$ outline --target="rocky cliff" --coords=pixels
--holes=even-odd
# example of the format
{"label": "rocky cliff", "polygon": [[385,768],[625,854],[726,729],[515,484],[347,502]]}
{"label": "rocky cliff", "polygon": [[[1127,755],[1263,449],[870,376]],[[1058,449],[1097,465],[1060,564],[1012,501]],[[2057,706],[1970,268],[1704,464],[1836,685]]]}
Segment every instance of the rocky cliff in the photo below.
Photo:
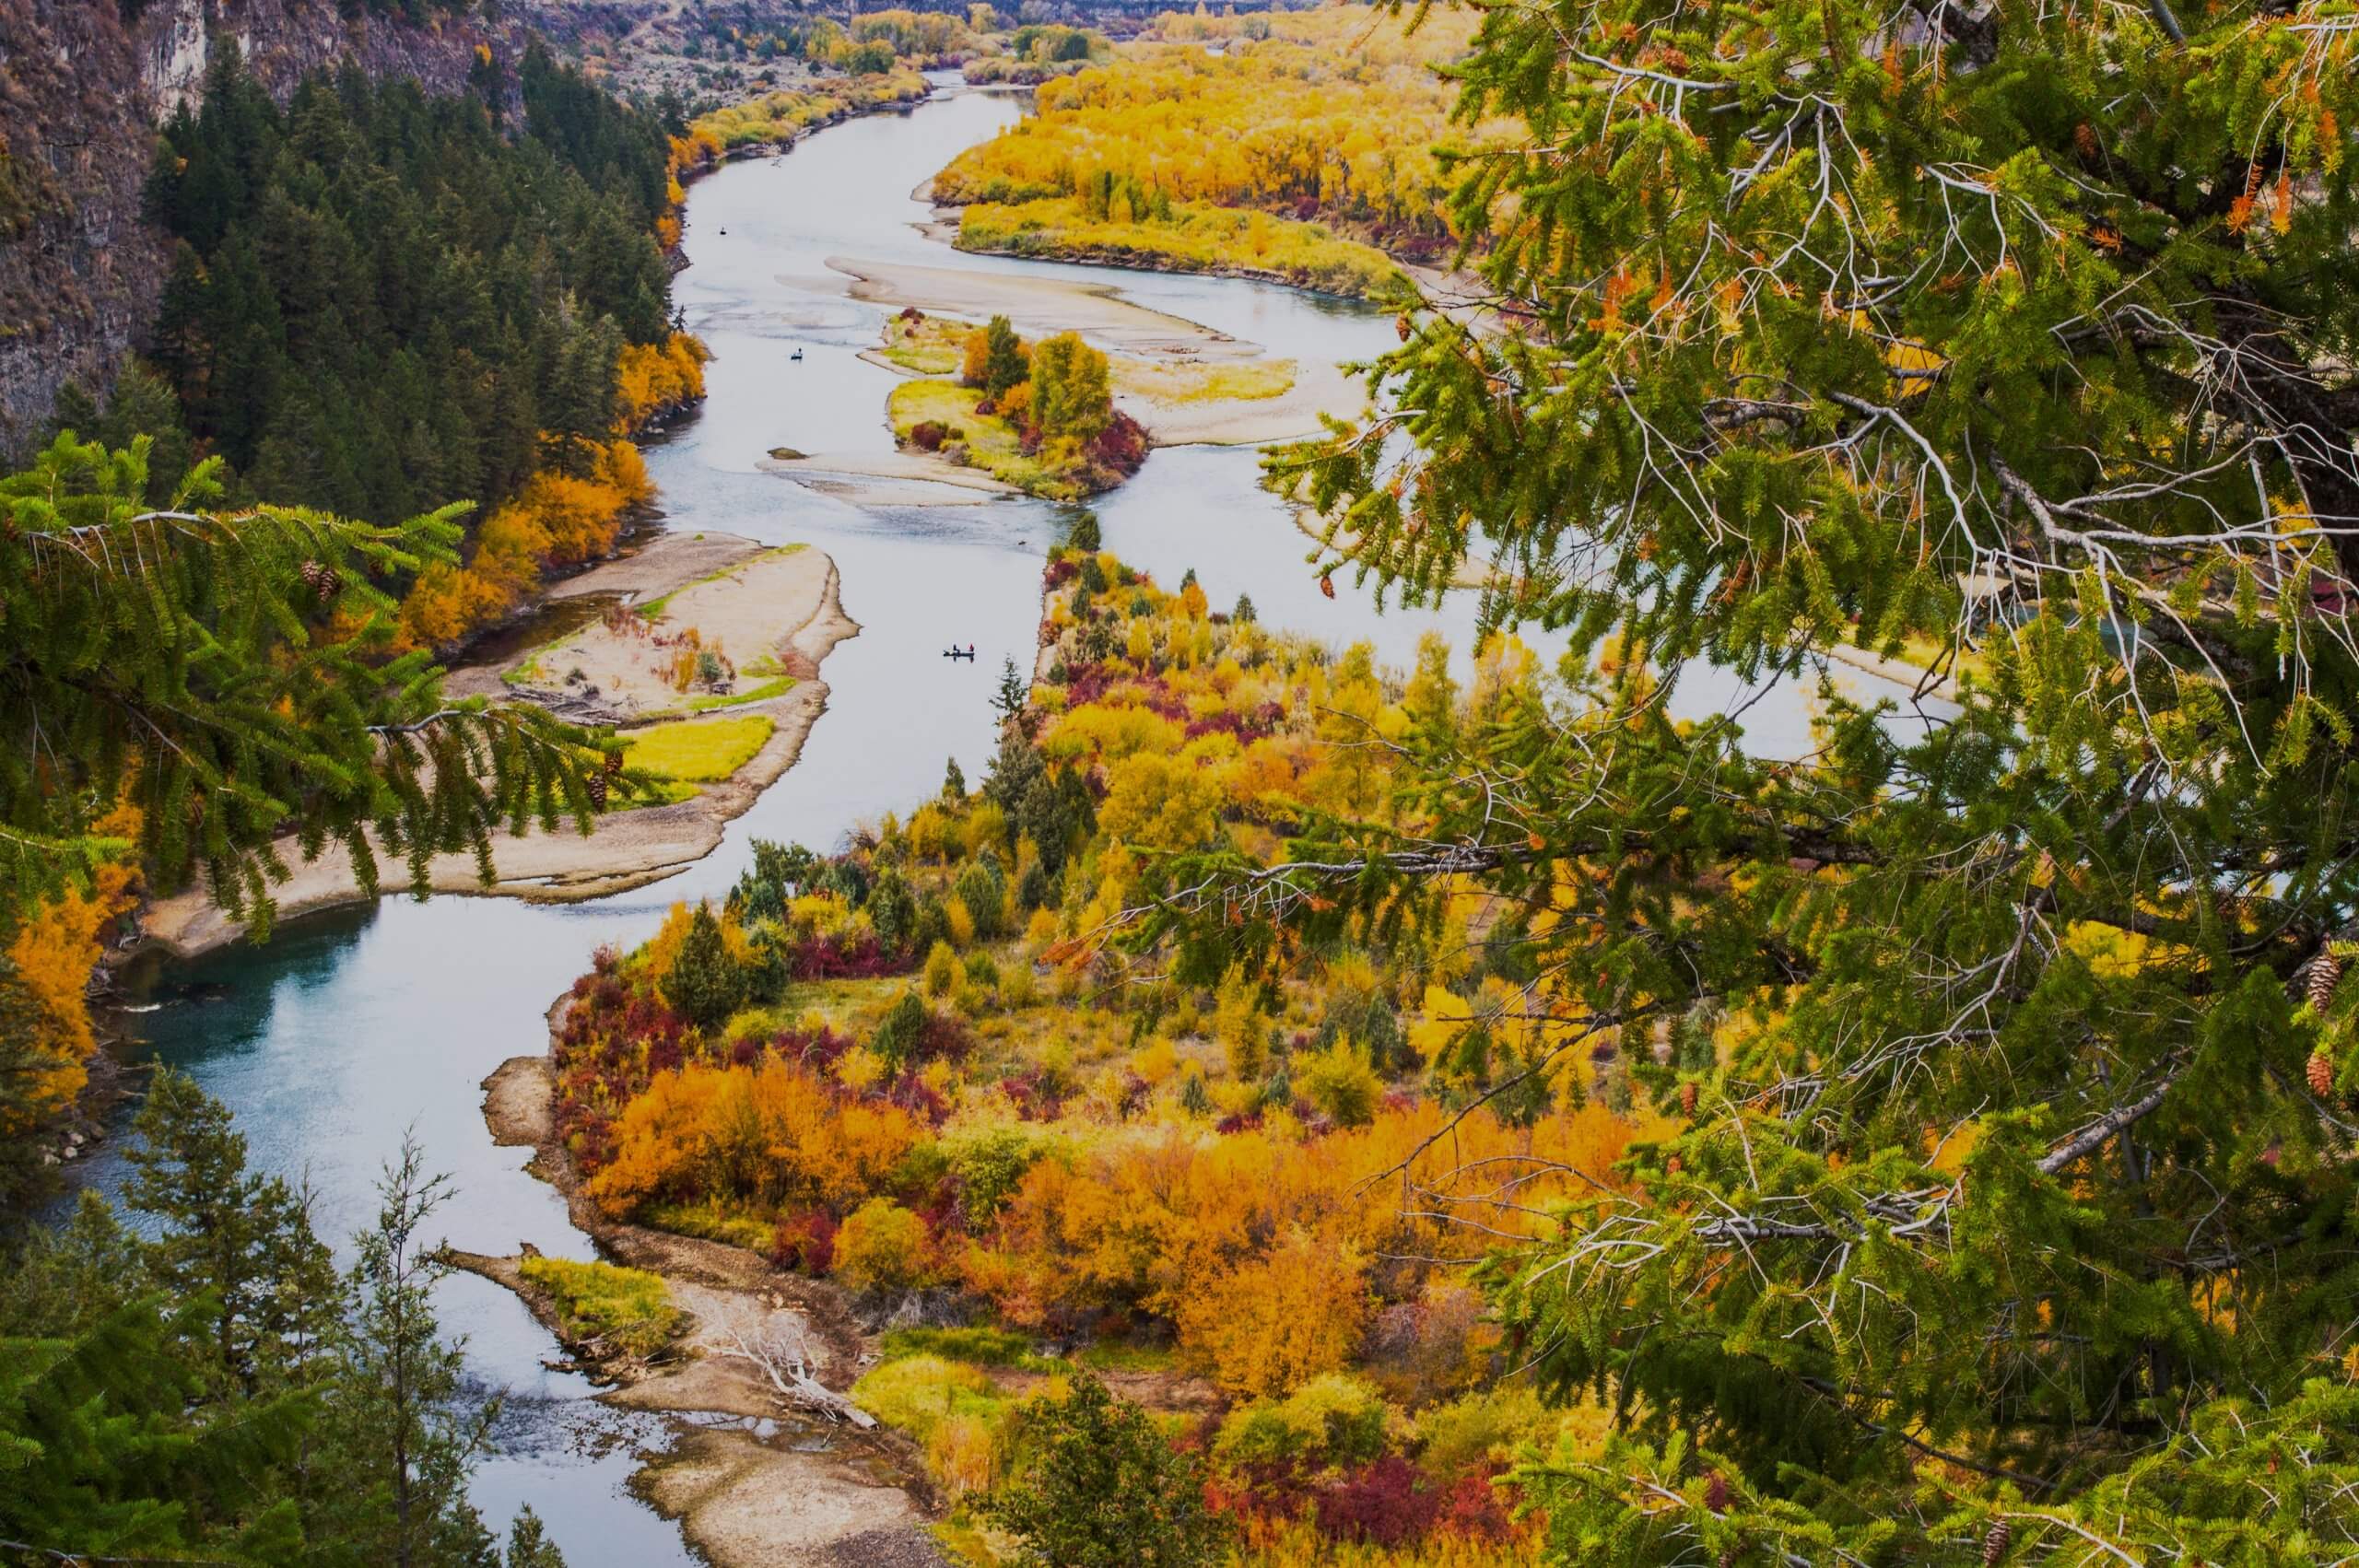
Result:
{"label": "rocky cliff", "polygon": [[0,0],[0,455],[18,456],[40,433],[62,385],[100,388],[150,324],[168,261],[163,239],[141,218],[140,194],[154,152],[154,125],[199,92],[216,50],[233,39],[258,76],[283,96],[308,72],[351,59],[374,76],[413,76],[432,91],[459,91],[485,46],[503,64],[514,58],[522,35],[513,26],[472,16],[421,28],[363,13],[352,16],[327,0]]}

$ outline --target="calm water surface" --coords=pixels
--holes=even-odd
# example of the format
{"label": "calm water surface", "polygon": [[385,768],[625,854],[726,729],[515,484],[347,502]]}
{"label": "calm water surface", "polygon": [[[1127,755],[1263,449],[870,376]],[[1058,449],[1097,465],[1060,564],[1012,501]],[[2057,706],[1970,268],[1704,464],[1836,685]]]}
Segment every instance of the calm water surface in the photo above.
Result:
{"label": "calm water surface", "polygon": [[[758,470],[772,446],[830,452],[889,451],[883,407],[894,377],[855,357],[876,341],[883,310],[851,298],[830,256],[1064,275],[1119,285],[1131,298],[1301,358],[1363,359],[1391,340],[1390,322],[1358,309],[1265,286],[963,256],[918,232],[929,210],[909,193],[957,152],[1016,118],[1008,96],[955,91],[903,114],[874,116],[822,132],[782,158],[731,166],[693,188],[677,297],[690,328],[713,349],[706,408],[648,456],[672,528],[813,543],[839,563],[845,609],[863,628],[826,661],[831,700],[795,767],[730,828],[720,850],[682,876],[634,894],[567,907],[451,895],[294,921],[267,944],[151,973],[143,1052],[189,1072],[234,1110],[259,1164],[311,1181],[323,1235],[342,1239],[370,1219],[376,1172],[411,1130],[461,1193],[441,1218],[454,1246],[505,1253],[528,1241],[556,1254],[589,1255],[551,1189],[522,1173],[527,1151],[494,1148],[482,1123],[480,1081],[506,1058],[543,1048],[545,1011],[603,942],[629,946],[651,933],[674,900],[725,891],[758,837],[833,848],[854,823],[910,805],[937,788],[948,755],[978,780],[995,743],[988,700],[1004,655],[1028,659],[1037,621],[1041,554],[1057,531],[1053,509],[1030,500],[902,510],[863,509]],[[481,1469],[475,1494],[497,1527],[524,1501],[542,1512],[574,1568],[692,1562],[677,1531],[629,1494],[627,1478],[668,1438],[665,1421],[609,1410],[581,1377],[544,1368],[558,1349],[509,1293],[462,1275],[442,1294],[446,1327],[467,1336],[474,1376],[510,1394],[496,1456]],[[1387,662],[1405,663],[1421,632],[1438,626],[1461,651],[1472,638],[1473,603],[1379,616],[1358,593],[1323,599],[1304,564],[1308,543],[1259,486],[1251,451],[1166,449],[1098,509],[1109,547],[1170,584],[1192,566],[1216,607],[1250,590],[1264,622],[1338,640],[1368,638]],[[1802,733],[1802,708],[1783,695],[1748,718],[1776,745]],[[1708,709],[1732,694],[1727,683],[1690,685],[1684,705]],[[113,1153],[93,1159],[88,1178],[111,1190],[123,1174]],[[938,658],[950,641],[977,645],[973,664]]]}

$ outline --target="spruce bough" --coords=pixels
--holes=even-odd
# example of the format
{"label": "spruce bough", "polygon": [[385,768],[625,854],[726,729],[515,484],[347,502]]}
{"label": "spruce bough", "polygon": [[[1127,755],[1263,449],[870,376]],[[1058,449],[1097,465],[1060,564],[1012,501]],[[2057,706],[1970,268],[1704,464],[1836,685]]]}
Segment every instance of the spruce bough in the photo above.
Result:
{"label": "spruce bough", "polygon": [[[1673,1126],[1540,1245],[1495,1253],[1487,1277],[1521,1354],[1555,1396],[1602,1400],[1616,1433],[1607,1452],[1534,1455],[1520,1476],[1562,1561],[1588,1563],[2340,1561],[2359,1539],[2352,1398],[2353,988],[2311,983],[2359,915],[2351,801],[2359,656],[2349,616],[2359,576],[2359,273],[2346,129],[2359,121],[2349,6],[1684,6],[1611,0],[1490,8],[1461,78],[1465,119],[1515,126],[1460,158],[1459,230],[1485,235],[1485,321],[1404,306],[1402,345],[1373,369],[1393,413],[1274,456],[1272,467],[1358,543],[1323,566],[1414,602],[1487,556],[1486,626],[1531,621],[1571,633],[1562,685],[1505,683],[1463,720],[1423,720],[1384,821],[1312,820],[1274,873],[1219,854],[1181,859],[1146,940],[1175,931],[1191,973],[1284,958],[1293,942],[1444,919],[1446,892],[1491,894],[1555,1063],[1608,1042]],[[1963,682],[1955,704],[1873,713],[1831,691],[1808,755],[1766,758],[1742,744],[1743,712],[1675,722],[1670,699],[1695,668],[1806,683],[1838,643],[1913,658]]]}

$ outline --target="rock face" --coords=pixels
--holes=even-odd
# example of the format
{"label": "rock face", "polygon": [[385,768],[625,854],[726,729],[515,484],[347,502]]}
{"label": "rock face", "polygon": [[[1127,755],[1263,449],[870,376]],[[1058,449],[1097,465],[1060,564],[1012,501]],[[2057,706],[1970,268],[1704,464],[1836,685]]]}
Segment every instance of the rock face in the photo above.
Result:
{"label": "rock face", "polygon": [[446,15],[437,26],[415,27],[364,11],[348,18],[334,0],[0,0],[0,457],[20,457],[49,416],[58,390],[70,381],[97,392],[150,326],[170,260],[167,240],[142,217],[140,194],[154,156],[156,123],[200,94],[206,71],[225,41],[234,40],[257,76],[283,98],[306,73],[351,61],[373,76],[413,76],[431,93],[463,89],[484,45],[502,65],[512,64],[523,36],[515,24]]}

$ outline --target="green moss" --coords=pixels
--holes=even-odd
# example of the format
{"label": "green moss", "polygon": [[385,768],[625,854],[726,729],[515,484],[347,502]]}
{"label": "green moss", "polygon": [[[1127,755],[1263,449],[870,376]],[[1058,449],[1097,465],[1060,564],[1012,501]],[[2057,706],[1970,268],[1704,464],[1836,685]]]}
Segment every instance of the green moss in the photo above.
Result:
{"label": "green moss", "polygon": [[672,1305],[665,1281],[655,1273],[598,1262],[531,1256],[522,1260],[519,1270],[526,1281],[550,1294],[564,1337],[570,1342],[606,1346],[642,1358],[655,1354],[671,1342],[686,1327],[687,1316]]}

